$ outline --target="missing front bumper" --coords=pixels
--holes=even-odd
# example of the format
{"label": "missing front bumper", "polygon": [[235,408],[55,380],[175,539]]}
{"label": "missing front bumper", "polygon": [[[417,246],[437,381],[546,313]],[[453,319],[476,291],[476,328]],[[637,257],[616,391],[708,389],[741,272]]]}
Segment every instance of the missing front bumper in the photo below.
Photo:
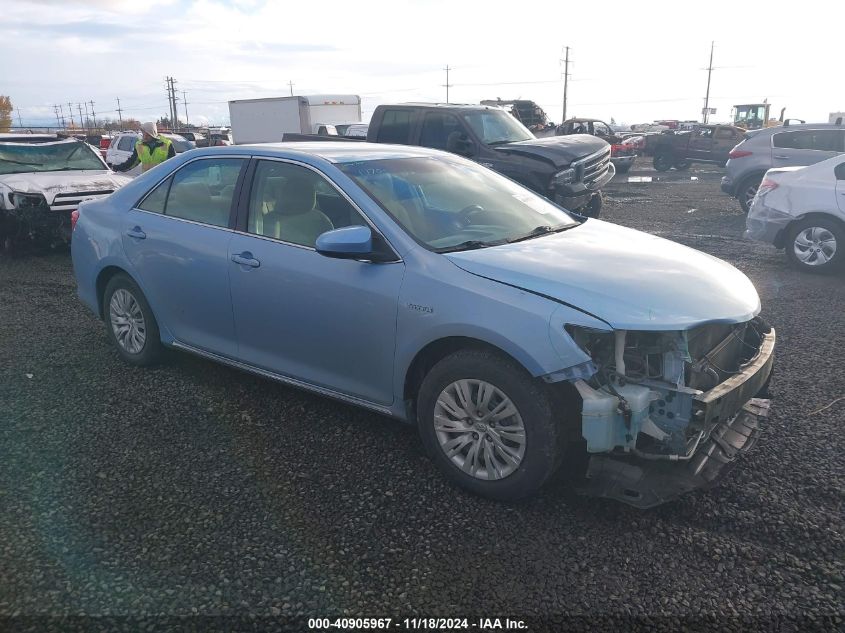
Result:
{"label": "missing front bumper", "polygon": [[762,424],[768,415],[769,400],[753,398],[742,407],[741,411],[728,421],[717,425],[689,461],[644,462],[635,458],[626,456],[594,455],[590,457],[585,480],[576,490],[581,494],[614,499],[642,509],[650,508],[666,502],[694,489],[713,486],[730,471],[740,457],[752,447],[760,433]]}

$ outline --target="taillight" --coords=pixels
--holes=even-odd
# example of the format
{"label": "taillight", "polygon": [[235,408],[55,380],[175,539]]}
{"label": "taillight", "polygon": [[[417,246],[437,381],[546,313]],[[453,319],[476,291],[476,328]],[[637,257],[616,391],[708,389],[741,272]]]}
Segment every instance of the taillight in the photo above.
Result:
{"label": "taillight", "polygon": [[753,154],[753,152],[744,150],[732,150],[728,155],[730,159],[736,159],[749,156]]}
{"label": "taillight", "polygon": [[762,195],[764,193],[775,189],[780,185],[776,182],[766,177],[760,184],[758,188],[758,195]]}
{"label": "taillight", "polygon": [[76,225],[79,218],[79,210],[73,210],[71,213],[71,231],[75,230]]}

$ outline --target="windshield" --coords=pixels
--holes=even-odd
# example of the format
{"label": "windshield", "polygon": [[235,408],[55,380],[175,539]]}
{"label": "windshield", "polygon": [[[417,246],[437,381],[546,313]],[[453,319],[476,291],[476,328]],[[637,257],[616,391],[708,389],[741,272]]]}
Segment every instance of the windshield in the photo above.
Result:
{"label": "windshield", "polygon": [[18,143],[0,143],[0,175],[23,173],[55,171],[95,170],[106,170],[105,166],[95,151],[85,143],[71,139],[62,141],[40,144]]}
{"label": "windshield", "polygon": [[357,183],[411,235],[432,250],[444,251],[486,247],[536,236],[578,225],[568,214],[545,199],[500,175],[473,163],[442,157],[419,157],[362,161],[338,165],[340,169]]}
{"label": "windshield", "polygon": [[491,145],[529,140],[536,137],[523,125],[512,116],[502,110],[490,109],[467,113],[463,115],[464,119],[484,144]]}

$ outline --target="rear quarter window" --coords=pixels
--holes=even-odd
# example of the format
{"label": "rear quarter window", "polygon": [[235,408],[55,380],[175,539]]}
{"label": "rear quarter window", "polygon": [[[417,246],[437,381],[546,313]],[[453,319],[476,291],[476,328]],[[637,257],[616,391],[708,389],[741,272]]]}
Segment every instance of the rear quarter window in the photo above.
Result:
{"label": "rear quarter window", "polygon": [[777,148],[806,150],[829,151],[843,152],[843,132],[839,130],[800,130],[802,131],[782,132],[778,133],[773,136],[773,146]]}
{"label": "rear quarter window", "polygon": [[377,142],[404,144],[408,144],[410,140],[411,120],[412,110],[386,110],[383,115],[378,135]]}

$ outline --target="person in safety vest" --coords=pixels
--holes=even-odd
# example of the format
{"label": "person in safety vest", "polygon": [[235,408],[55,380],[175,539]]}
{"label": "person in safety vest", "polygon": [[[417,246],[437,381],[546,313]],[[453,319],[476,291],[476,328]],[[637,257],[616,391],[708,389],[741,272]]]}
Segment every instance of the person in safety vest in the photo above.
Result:
{"label": "person in safety vest", "polygon": [[122,172],[130,170],[140,162],[142,173],[170,158],[175,157],[175,150],[171,140],[158,135],[157,127],[154,122],[146,122],[141,125],[143,137],[136,142],[132,154],[125,162],[113,166],[114,171]]}

